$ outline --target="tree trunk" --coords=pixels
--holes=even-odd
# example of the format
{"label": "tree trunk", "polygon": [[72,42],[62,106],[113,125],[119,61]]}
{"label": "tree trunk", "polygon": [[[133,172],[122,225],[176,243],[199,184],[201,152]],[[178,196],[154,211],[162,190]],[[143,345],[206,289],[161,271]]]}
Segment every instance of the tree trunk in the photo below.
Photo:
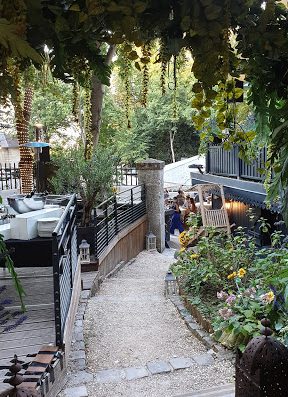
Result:
{"label": "tree trunk", "polygon": [[[93,147],[96,147],[99,141],[100,130],[102,117],[102,113],[104,93],[104,86],[94,73],[92,77],[91,106],[91,130],[93,142]],[[107,53],[105,63],[110,66],[113,57],[115,53],[115,45],[110,45]]]}
{"label": "tree trunk", "polygon": [[[31,114],[33,94],[33,86],[29,86],[25,88],[24,101],[23,109],[19,109],[15,111],[16,121],[17,138],[20,145],[27,143],[29,137],[28,132],[28,128]],[[33,156],[30,149],[26,147],[20,146],[20,158],[19,167],[21,183],[21,192],[25,194],[30,193],[33,189]]]}

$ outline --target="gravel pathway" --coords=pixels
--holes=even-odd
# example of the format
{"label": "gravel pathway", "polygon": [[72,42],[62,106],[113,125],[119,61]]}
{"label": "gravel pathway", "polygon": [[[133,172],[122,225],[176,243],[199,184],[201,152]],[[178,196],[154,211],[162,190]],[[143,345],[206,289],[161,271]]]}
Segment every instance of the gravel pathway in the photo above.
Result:
{"label": "gravel pathway", "polygon": [[169,299],[164,298],[164,278],[169,266],[174,260],[171,251],[166,250],[166,255],[144,251],[140,253],[132,264],[126,266],[113,277],[104,281],[98,294],[89,300],[85,315],[84,328],[84,337],[86,349],[87,366],[86,370],[89,374],[86,385],[89,397],[172,397],[192,391],[232,382],[234,369],[231,363],[223,359],[214,359],[207,352],[203,344],[193,336],[180,318],[176,309]]}

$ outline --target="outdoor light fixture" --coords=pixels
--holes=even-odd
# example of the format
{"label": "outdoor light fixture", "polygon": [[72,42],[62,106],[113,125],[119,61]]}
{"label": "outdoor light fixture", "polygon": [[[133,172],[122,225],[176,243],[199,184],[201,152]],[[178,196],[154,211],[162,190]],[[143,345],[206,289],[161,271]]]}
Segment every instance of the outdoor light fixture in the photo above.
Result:
{"label": "outdoor light fixture", "polygon": [[90,244],[88,244],[86,240],[82,240],[81,244],[79,245],[80,255],[80,263],[90,263]]}
{"label": "outdoor light fixture", "polygon": [[174,295],[176,295],[178,291],[176,278],[175,277],[171,271],[168,271],[165,277],[165,296],[168,297]]}
{"label": "outdoor light fixture", "polygon": [[156,237],[151,231],[147,234],[146,235],[146,249],[147,251],[151,251],[156,250]]}
{"label": "outdoor light fixture", "polygon": [[230,200],[226,200],[225,205],[225,209],[226,207],[227,211],[229,211],[231,207],[231,201]]}

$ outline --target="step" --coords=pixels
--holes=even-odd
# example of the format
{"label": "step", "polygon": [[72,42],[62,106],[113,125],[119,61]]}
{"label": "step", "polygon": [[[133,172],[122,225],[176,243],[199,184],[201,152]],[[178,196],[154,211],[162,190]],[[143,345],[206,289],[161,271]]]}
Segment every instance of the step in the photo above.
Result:
{"label": "step", "polygon": [[235,397],[235,389],[234,384],[226,384],[228,385],[224,385],[218,386],[203,390],[195,391],[189,393],[176,396],[174,397]]}

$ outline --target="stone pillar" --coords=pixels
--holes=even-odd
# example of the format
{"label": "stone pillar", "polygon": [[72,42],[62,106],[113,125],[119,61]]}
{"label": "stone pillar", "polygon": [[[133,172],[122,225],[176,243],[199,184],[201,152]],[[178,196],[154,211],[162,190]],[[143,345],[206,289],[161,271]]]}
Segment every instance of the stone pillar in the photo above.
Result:
{"label": "stone pillar", "polygon": [[139,184],[144,184],[146,189],[146,204],[148,220],[148,229],[156,236],[157,250],[161,253],[165,247],[165,229],[164,206],[164,161],[161,161],[153,159],[148,159],[136,164],[138,175]]}

